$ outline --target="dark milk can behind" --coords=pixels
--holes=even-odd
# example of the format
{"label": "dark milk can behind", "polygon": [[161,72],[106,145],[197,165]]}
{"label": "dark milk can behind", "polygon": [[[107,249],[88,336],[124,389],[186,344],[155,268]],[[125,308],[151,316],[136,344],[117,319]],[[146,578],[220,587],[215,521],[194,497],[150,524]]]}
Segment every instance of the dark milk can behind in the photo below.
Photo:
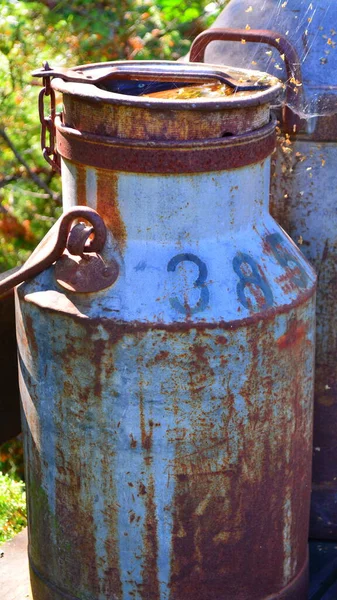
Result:
{"label": "dark milk can behind", "polygon": [[87,205],[103,216],[109,234],[101,257],[107,269],[112,263],[118,265],[113,283],[91,288],[69,253],[17,290],[17,316],[29,512],[29,556],[34,600],[248,600],[305,599],[307,595],[307,542],[311,471],[315,275],[305,259],[268,213],[270,158],[275,142],[275,125],[270,119],[269,105],[281,90],[278,81],[264,74],[203,65],[112,63],[43,72],[45,83],[63,94],[64,112],[56,121],[56,155],[61,158],[64,206]]}

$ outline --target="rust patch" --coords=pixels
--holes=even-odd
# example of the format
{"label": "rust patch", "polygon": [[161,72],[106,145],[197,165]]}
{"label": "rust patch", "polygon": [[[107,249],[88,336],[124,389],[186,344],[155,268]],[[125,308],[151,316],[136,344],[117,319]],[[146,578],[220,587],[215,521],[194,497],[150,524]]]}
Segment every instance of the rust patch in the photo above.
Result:
{"label": "rust patch", "polygon": [[257,130],[235,136],[223,137],[192,141],[174,142],[158,141],[155,145],[150,141],[121,140],[87,133],[83,134],[75,130],[58,126],[57,133],[57,149],[59,154],[72,162],[80,163],[108,171],[118,171],[140,173],[189,173],[219,171],[258,163],[270,156],[275,147],[275,122],[273,121]]}
{"label": "rust patch", "polygon": [[[112,138],[128,140],[149,140],[157,142],[161,140],[192,140],[212,138],[220,138],[227,133],[235,135],[258,129],[268,123],[270,113],[269,104],[271,99],[278,91],[279,83],[271,91],[265,90],[258,92],[241,94],[240,101],[236,94],[230,96],[208,101],[204,99],[200,101],[190,100],[182,101],[158,100],[142,97],[134,97],[128,106],[122,103],[128,100],[126,96],[121,95],[115,97],[115,104],[104,101],[92,103],[83,101],[76,97],[64,93],[64,123],[65,127],[77,129],[83,133],[90,133],[99,135],[106,138]],[[60,121],[56,116],[56,120],[60,125]]]}
{"label": "rust patch", "polygon": [[228,338],[224,337],[226,336],[216,336],[215,341],[216,344],[222,344],[224,345],[228,343]]}
{"label": "rust patch", "polygon": [[146,513],[144,527],[144,558],[142,572],[142,583],[139,587],[140,595],[143,600],[160,600],[160,589],[158,575],[158,522],[156,512],[156,505],[154,500],[155,494],[155,489],[153,475],[149,474],[145,505]]}
{"label": "rust patch", "polygon": [[[196,451],[187,453],[184,439],[176,438],[176,457],[174,461],[175,492],[173,510],[174,520],[172,546],[170,600],[220,598],[225,594],[230,598],[257,600],[275,593],[275,598],[283,596],[287,583],[295,577],[306,563],[307,557],[305,532],[308,527],[311,441],[310,434],[310,420],[307,415],[307,391],[305,378],[299,377],[299,364],[313,355],[305,337],[306,329],[302,321],[296,321],[300,334],[294,345],[289,337],[281,341],[285,351],[280,355],[278,347],[275,343],[273,327],[265,320],[246,329],[247,343],[251,357],[247,378],[240,391],[246,403],[247,422],[240,421],[230,381],[224,391],[225,417],[221,425],[203,410],[203,391],[191,381],[189,391],[193,404],[193,429],[186,433]],[[226,370],[222,371],[220,356],[218,368],[214,363],[214,358],[205,351],[208,341],[198,333],[195,340],[199,361],[189,363],[188,371],[201,375],[212,367],[214,377],[226,383]],[[291,387],[284,382],[281,390],[275,388],[275,370],[280,368],[288,373]],[[288,492],[291,509],[289,521],[284,509]],[[175,415],[177,431],[183,408],[179,404]],[[285,452],[280,452],[280,440],[289,447],[290,460]],[[237,439],[228,439],[235,422],[237,427]],[[212,377],[208,376],[208,394],[212,387]],[[289,422],[289,410],[296,428]],[[291,548],[289,556],[285,555],[287,545]],[[292,569],[285,577],[284,568]],[[290,315],[289,323],[295,323]]]}
{"label": "rust patch", "polygon": [[281,289],[286,293],[290,293],[295,290],[296,292],[298,289],[298,285],[296,285],[294,278],[301,277],[301,270],[297,267],[293,268],[285,267],[285,273],[278,277],[277,277],[275,281],[280,284]]}
{"label": "rust patch", "polygon": [[86,166],[77,163],[76,168],[76,205],[87,205],[86,184]]}
{"label": "rust patch", "polygon": [[25,328],[28,342],[31,348],[32,352],[36,359],[37,361],[38,353],[38,347],[37,342],[35,336],[35,332],[32,318],[28,313],[25,317]]}
{"label": "rust patch", "polygon": [[142,483],[144,482],[140,482],[138,486],[138,496],[144,496],[148,493],[147,492],[146,486]]}
{"label": "rust patch", "polygon": [[114,173],[101,170],[97,172],[97,212],[102,216],[105,223],[112,233],[118,244],[121,250],[124,250],[127,237],[126,227],[121,216],[118,204],[118,176]]}
{"label": "rust patch", "polygon": [[134,435],[130,434],[130,447],[132,448],[136,448],[137,446],[137,442],[133,436]]}
{"label": "rust patch", "polygon": [[164,351],[160,351],[156,356],[154,360],[154,362],[158,362],[165,361],[168,357],[170,352],[162,350]]}
{"label": "rust patch", "polygon": [[[144,400],[143,383],[140,378],[139,385],[139,403],[140,419],[141,441],[142,447],[145,451],[149,452],[152,448],[153,429],[149,422],[149,429],[147,432],[144,411]],[[140,359],[140,363],[142,363],[142,359]]]}
{"label": "rust patch", "polygon": [[303,344],[303,341],[307,334],[308,327],[305,323],[291,320],[288,325],[286,333],[281,336],[277,341],[277,345],[280,350],[283,350],[295,345],[299,345]]}

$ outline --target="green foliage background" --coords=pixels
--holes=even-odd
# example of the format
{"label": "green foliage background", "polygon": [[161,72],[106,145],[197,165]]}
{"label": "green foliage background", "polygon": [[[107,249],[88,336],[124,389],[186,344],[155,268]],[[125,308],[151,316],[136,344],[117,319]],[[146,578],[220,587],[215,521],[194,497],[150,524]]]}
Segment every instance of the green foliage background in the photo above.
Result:
{"label": "green foliage background", "polygon": [[42,157],[40,146],[40,124],[38,119],[37,100],[40,82],[32,79],[30,73],[48,59],[51,65],[62,65],[73,66],[77,64],[124,59],[166,59],[175,60],[188,52],[191,43],[198,33],[209,26],[228,0],[155,0],[116,0],[112,2],[104,0],[48,0],[42,1],[0,0],[0,234],[0,272],[16,266],[24,261],[61,212],[61,189],[59,176],[53,173]]}
{"label": "green foliage background", "polygon": [[25,527],[27,523],[24,487],[23,482],[14,480],[7,475],[5,475],[0,472],[0,544],[8,540]]}

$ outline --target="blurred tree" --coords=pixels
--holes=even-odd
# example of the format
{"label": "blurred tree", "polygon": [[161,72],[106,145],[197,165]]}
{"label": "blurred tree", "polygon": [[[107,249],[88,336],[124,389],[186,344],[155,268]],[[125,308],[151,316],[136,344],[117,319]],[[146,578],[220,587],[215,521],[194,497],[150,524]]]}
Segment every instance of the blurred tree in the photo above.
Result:
{"label": "blurred tree", "polygon": [[107,0],[46,0],[40,1],[0,0],[0,100],[1,108],[0,131],[0,271],[13,267],[23,262],[34,247],[60,214],[61,196],[60,178],[50,168],[43,158],[40,148],[40,126],[38,117],[37,100],[40,82],[32,80],[30,73],[46,60],[52,65],[67,65],[123,59],[167,59],[174,60],[187,53],[191,42],[198,33],[209,26],[228,0],[217,0],[211,3],[207,0],[119,0],[113,3]]}

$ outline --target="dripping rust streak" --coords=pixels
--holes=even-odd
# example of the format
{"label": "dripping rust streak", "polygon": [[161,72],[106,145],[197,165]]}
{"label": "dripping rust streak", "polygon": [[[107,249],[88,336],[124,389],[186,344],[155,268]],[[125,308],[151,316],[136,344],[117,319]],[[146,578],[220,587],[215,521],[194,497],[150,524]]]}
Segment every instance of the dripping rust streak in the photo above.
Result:
{"label": "dripping rust streak", "polygon": [[[142,447],[146,452],[150,452],[152,448],[152,428],[150,425],[149,433],[147,433],[146,428],[144,410],[144,401],[143,382],[140,378],[139,387],[139,401],[140,419],[141,439]],[[150,461],[150,457],[147,456],[144,461],[148,464]]]}
{"label": "dripping rust streak", "polygon": [[281,336],[277,341],[278,348],[281,350],[297,345],[303,344],[303,339],[307,336],[307,325],[303,323],[295,321],[290,321],[286,333]]}
{"label": "dripping rust streak", "polygon": [[118,243],[121,250],[124,250],[126,242],[127,234],[125,225],[121,216],[118,204],[118,178],[115,173],[113,173],[106,171],[97,171],[97,211],[102,217]]}
{"label": "dripping rust streak", "polygon": [[[180,600],[185,597],[200,600],[223,597],[256,600],[263,598],[305,598],[306,536],[309,506],[310,466],[310,421],[306,416],[308,391],[305,380],[298,377],[299,365],[312,359],[312,346],[307,338],[305,324],[290,315],[288,332],[297,331],[295,343],[287,332],[279,344],[275,343],[275,329],[267,322],[260,322],[244,331],[242,352],[251,357],[242,379],[241,396],[248,414],[246,419],[235,403],[236,397],[228,368],[224,368],[222,359],[227,359],[229,366],[233,347],[241,350],[237,331],[228,333],[228,345],[224,345],[216,359],[212,351],[211,338],[193,339],[200,375],[207,375],[208,389],[205,395],[199,381],[195,380],[196,389],[189,381],[189,399],[193,406],[193,426],[187,435],[197,452],[187,454],[186,439],[178,441],[175,463],[175,490],[173,512],[174,519],[172,545],[170,600]],[[211,414],[204,415],[201,410],[207,404],[201,400],[211,395],[214,383],[210,371],[212,365],[213,378],[224,391],[221,407],[222,416],[213,421]],[[193,357],[187,366],[181,363],[180,381],[186,380],[195,367]],[[280,390],[275,388],[275,365],[288,374],[288,379],[282,381]],[[290,449],[290,456],[280,450],[279,439],[286,440],[284,445]],[[290,490],[289,513],[284,508],[286,490]],[[286,595],[290,580],[295,587],[293,594]],[[183,407],[181,402],[175,419],[180,420]],[[293,416],[296,428],[289,419],[289,413]],[[185,355],[191,356],[192,343]],[[270,589],[275,590],[275,596],[270,596]]]}
{"label": "dripping rust streak", "polygon": [[149,474],[148,483],[145,496],[145,506],[146,512],[144,538],[145,553],[143,565],[142,576],[143,580],[141,592],[141,598],[144,600],[159,600],[160,594],[158,575],[158,534],[157,530],[158,526],[156,511],[155,496],[155,489],[153,475]]}
{"label": "dripping rust streak", "polygon": [[79,205],[87,205],[86,184],[86,167],[78,164],[76,166],[76,203]]}
{"label": "dripping rust streak", "polygon": [[149,432],[146,431],[146,425],[144,401],[144,383],[142,378],[143,364],[142,356],[139,360],[140,373],[139,388],[139,404],[140,418],[141,440],[143,451],[143,456],[145,467],[146,487],[142,481],[139,486],[139,495],[144,497],[145,513],[143,540],[143,545],[144,551],[142,569],[142,583],[139,590],[142,599],[147,600],[159,600],[160,594],[158,575],[158,525],[156,512],[154,479],[151,470],[152,457],[149,453],[152,451],[153,435],[153,421],[149,419]]}

